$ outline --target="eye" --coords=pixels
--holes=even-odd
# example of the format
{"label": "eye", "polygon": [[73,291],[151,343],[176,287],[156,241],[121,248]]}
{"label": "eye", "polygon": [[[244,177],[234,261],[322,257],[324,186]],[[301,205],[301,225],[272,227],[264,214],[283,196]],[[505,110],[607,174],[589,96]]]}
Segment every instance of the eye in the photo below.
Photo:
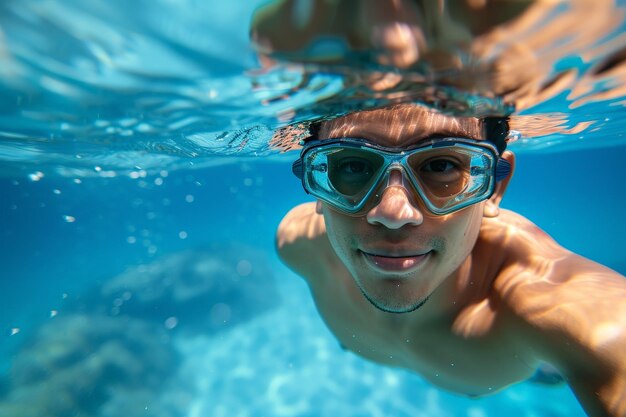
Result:
{"label": "eye", "polygon": [[434,159],[436,160],[431,160],[427,162],[422,166],[421,171],[424,172],[435,173],[439,173],[443,174],[450,173],[458,168],[456,164],[452,161],[445,159]]}
{"label": "eye", "polygon": [[338,160],[331,167],[329,174],[330,181],[335,189],[341,193],[347,195],[355,195],[363,191],[363,189],[372,178],[374,171],[374,167],[371,162],[366,159],[357,157],[346,157]]}
{"label": "eye", "polygon": [[361,176],[370,175],[372,170],[371,162],[361,158],[345,158],[337,164],[337,167],[340,175],[353,176]]}
{"label": "eye", "polygon": [[451,159],[447,157],[436,157],[422,163],[417,174],[421,184],[427,192],[437,197],[449,197],[457,194],[463,190],[466,186],[467,180],[467,173],[462,162],[455,159]]}
{"label": "eye", "polygon": [[463,177],[465,176],[463,167],[460,162],[453,159],[438,157],[425,161],[420,167],[418,176],[428,184],[445,183],[457,182]]}
{"label": "eye", "polygon": [[336,152],[328,156],[329,166],[328,178],[330,183],[336,191],[346,196],[354,196],[367,191],[367,186],[373,179],[384,162],[383,158],[372,152],[359,149],[345,149],[339,152]]}

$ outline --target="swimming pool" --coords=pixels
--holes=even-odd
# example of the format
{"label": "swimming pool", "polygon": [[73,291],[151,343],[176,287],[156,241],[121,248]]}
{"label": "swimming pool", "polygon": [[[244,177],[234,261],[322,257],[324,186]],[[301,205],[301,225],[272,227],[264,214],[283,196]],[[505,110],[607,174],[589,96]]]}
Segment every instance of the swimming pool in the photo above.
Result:
{"label": "swimming pool", "polygon": [[[56,415],[131,416],[372,416],[584,416],[569,388],[525,382],[483,399],[469,399],[442,391],[406,371],[382,367],[342,350],[319,317],[304,282],[279,262],[274,252],[274,231],[281,217],[293,206],[308,199],[289,170],[294,153],[279,154],[267,145],[278,115],[316,102],[317,94],[330,97],[346,86],[340,77],[328,75],[311,81],[315,88],[290,95],[290,100],[269,100],[302,82],[301,69],[243,75],[259,66],[248,40],[249,21],[260,2],[225,6],[189,0],[182,3],[164,0],[123,6],[123,2],[5,2],[0,8],[2,73],[0,111],[2,270],[0,311],[2,366],[0,410],[12,416],[34,416],[53,409]],[[519,115],[519,124],[528,127],[539,120],[577,132],[528,135],[510,146],[518,154],[518,168],[503,205],[528,217],[566,247],[625,274],[622,237],[626,232],[622,165],[625,158],[621,96],[571,106],[573,95],[569,89]],[[606,40],[619,50],[624,19]],[[590,68],[594,65],[563,57],[558,65]],[[595,87],[619,88],[619,77],[600,80]],[[274,86],[249,94],[254,82]],[[615,17],[624,16],[623,4],[615,5]]]}

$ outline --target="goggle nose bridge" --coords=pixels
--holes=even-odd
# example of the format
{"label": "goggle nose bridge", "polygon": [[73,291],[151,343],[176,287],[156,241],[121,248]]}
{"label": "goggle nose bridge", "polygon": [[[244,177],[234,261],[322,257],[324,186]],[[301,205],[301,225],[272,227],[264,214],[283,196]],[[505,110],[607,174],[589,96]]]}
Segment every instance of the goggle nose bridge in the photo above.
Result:
{"label": "goggle nose bridge", "polygon": [[[402,159],[397,159],[390,163],[385,169],[377,186],[376,187],[379,199],[387,188],[395,186],[402,186],[409,192],[409,196],[416,194],[421,200],[423,197],[419,185],[412,180],[406,166],[402,163]],[[401,180],[400,184],[392,183],[392,171],[398,171],[400,175]]]}
{"label": "goggle nose bridge", "polygon": [[402,185],[405,186],[408,179],[408,174],[403,164],[399,160],[395,160],[387,166],[383,175],[386,183],[385,188],[386,188],[392,185],[391,183],[392,179],[391,180],[392,175],[391,175],[393,171],[398,171],[401,176]]}

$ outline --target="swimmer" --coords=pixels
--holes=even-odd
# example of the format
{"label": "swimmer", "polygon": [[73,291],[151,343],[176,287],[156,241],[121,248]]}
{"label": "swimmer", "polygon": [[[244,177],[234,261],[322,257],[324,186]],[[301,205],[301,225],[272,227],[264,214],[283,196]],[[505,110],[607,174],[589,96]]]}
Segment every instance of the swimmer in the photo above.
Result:
{"label": "swimmer", "polygon": [[358,112],[316,124],[293,168],[306,190],[318,201],[294,207],[279,224],[276,239],[278,253],[284,263],[307,281],[321,316],[342,345],[363,357],[382,364],[412,370],[441,388],[471,396],[488,395],[530,377],[546,362],[558,370],[590,416],[626,416],[626,277],[565,249],[526,218],[499,207],[514,170],[515,158],[506,148],[507,118],[454,117],[412,103]]}

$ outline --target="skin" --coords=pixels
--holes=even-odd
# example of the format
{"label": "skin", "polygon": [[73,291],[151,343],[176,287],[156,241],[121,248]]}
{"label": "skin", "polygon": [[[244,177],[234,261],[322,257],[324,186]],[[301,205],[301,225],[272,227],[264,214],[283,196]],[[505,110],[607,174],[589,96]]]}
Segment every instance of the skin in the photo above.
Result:
{"label": "skin", "polygon": [[[392,172],[391,184],[385,188],[379,203],[360,216],[342,214],[320,201],[297,206],[286,215],[277,230],[277,250],[283,261],[307,281],[321,316],[342,345],[367,359],[417,372],[432,383],[450,391],[475,396],[489,394],[530,377],[542,362],[555,366],[569,384],[587,413],[593,416],[626,416],[626,279],[610,269],[568,251],[523,216],[498,208],[511,176],[500,182],[492,199],[441,217],[428,213],[411,187],[404,187],[399,170]],[[455,118],[428,111],[420,107],[406,105],[348,115],[323,124],[320,134],[321,138],[358,137],[386,146],[403,148],[435,135],[460,136],[483,140],[480,121],[472,118]],[[405,271],[380,268],[392,256],[426,254],[403,260],[418,265]],[[508,151],[502,156],[514,164],[514,155]]]}

